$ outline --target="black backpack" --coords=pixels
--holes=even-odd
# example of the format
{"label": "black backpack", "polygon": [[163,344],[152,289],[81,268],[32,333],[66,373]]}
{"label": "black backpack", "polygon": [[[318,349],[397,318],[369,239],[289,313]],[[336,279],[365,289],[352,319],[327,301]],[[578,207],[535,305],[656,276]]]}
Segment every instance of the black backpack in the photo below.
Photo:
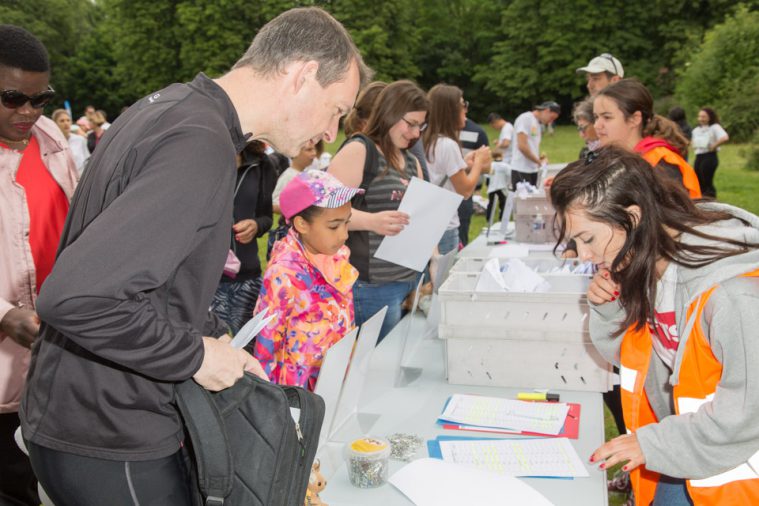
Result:
{"label": "black backpack", "polygon": [[[267,382],[247,372],[243,378],[230,388],[213,394],[191,380],[178,384],[176,390],[177,404],[189,436],[186,441],[186,447],[192,458],[198,486],[194,493],[194,504],[198,506],[302,506],[304,500],[325,411],[324,401],[320,397],[299,387],[282,386]],[[299,422],[294,422],[290,407],[300,409]]]}

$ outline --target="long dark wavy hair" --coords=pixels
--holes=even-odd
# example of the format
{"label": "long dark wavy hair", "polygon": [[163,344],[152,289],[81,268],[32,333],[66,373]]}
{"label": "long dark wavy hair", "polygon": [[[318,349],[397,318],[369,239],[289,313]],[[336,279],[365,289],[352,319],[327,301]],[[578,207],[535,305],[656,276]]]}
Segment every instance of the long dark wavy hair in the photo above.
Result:
{"label": "long dark wavy hair", "polygon": [[426,113],[429,108],[429,102],[424,92],[413,82],[406,80],[400,80],[387,85],[380,93],[377,98],[367,124],[365,133],[380,149],[384,155],[387,162],[387,170],[392,168],[402,173],[403,161],[403,155],[400,149],[394,145],[390,136],[390,129],[402,119],[404,115],[410,112],[422,111]]}
{"label": "long dark wavy hair", "polygon": [[[727,212],[706,209],[695,204],[681,185],[651,167],[644,159],[619,147],[609,146],[598,151],[598,155],[591,162],[579,161],[571,164],[557,175],[550,188],[551,201],[556,212],[557,247],[567,239],[566,220],[568,212],[582,210],[587,218],[625,231],[626,239],[610,268],[612,280],[621,285],[620,303],[626,312],[626,317],[618,330],[618,335],[633,325],[639,330],[652,317],[656,296],[657,273],[656,261],[662,258],[690,268],[702,267],[720,259],[740,254],[759,247],[757,243],[749,243],[712,235],[700,231],[696,227],[736,217]],[[687,244],[678,239],[682,233],[713,241],[707,244]],[[627,209],[631,206],[638,206],[641,210],[639,220]]]}

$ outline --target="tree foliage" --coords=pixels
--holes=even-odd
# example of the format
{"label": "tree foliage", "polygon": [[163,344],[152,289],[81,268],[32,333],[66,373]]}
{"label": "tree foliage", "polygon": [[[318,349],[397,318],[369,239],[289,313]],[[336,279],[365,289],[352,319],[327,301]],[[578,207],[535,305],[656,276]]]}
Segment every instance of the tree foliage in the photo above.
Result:
{"label": "tree foliage", "polygon": [[[735,9],[733,0],[656,0],[652,2],[619,2],[615,0],[578,0],[562,3],[545,0],[427,0],[423,2],[387,0],[161,0],[6,0],[0,7],[0,20],[27,28],[41,38],[51,53],[54,84],[61,100],[68,97],[77,113],[89,102],[107,110],[111,116],[140,97],[173,82],[190,80],[199,70],[216,77],[230,68],[246,49],[259,28],[282,11],[300,5],[319,5],[343,22],[379,80],[413,79],[426,89],[441,81],[460,86],[471,104],[470,113],[478,120],[492,109],[512,116],[545,99],[556,99],[566,107],[585,94],[584,79],[574,72],[593,56],[608,51],[622,60],[627,76],[637,76],[659,97],[671,94],[681,74],[674,71],[687,63],[699,68],[693,55],[706,33]],[[731,86],[726,78],[715,82],[721,93]],[[759,0],[752,0],[742,12],[750,14]],[[688,84],[681,85],[677,92],[690,96]],[[757,60],[747,49],[740,57]],[[738,47],[747,43],[735,37]],[[687,81],[690,70],[681,77]]]}

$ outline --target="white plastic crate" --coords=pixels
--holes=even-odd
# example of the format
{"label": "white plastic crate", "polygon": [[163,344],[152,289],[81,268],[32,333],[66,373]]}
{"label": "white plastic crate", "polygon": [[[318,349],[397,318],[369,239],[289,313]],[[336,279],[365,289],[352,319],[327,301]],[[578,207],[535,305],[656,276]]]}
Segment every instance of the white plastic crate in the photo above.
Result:
{"label": "white plastic crate", "polygon": [[[541,275],[551,273],[552,270],[558,268],[560,269],[568,265],[573,269],[583,263],[576,259],[566,259],[558,258],[552,256],[540,257],[519,258],[521,261]],[[485,258],[463,257],[456,262],[449,272],[477,273],[482,272],[484,265],[492,258]],[[503,265],[511,259],[508,258],[499,258],[500,265]],[[553,273],[558,275],[560,274],[569,275],[565,273]]]}
{"label": "white plastic crate", "polygon": [[517,241],[529,243],[544,243],[554,241],[553,225],[555,212],[545,193],[523,195],[516,197],[514,203],[515,237]]}
{"label": "white plastic crate", "polygon": [[591,391],[607,391],[611,386],[611,367],[593,347],[588,332],[588,306],[585,294],[591,278],[580,275],[543,275],[552,288],[546,293],[522,293],[508,292],[478,293],[474,291],[479,273],[452,272],[439,291],[441,306],[439,337],[447,340],[446,348],[448,379],[450,383],[475,385],[567,389]]}
{"label": "white plastic crate", "polygon": [[587,334],[588,318],[588,307],[585,293],[590,281],[588,276],[547,275],[543,276],[550,285],[550,291],[542,293],[500,292],[486,293],[474,292],[479,273],[452,273],[438,291],[441,304],[441,317],[438,335],[443,338],[475,337],[479,338],[530,339],[550,340],[564,342],[590,342]]}

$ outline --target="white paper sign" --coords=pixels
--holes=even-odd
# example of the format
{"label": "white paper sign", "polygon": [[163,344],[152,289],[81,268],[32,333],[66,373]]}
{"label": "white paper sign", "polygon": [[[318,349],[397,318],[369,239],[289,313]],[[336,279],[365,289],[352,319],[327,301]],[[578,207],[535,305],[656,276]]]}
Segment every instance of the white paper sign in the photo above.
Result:
{"label": "white paper sign", "polygon": [[397,235],[384,237],[375,253],[375,257],[390,262],[421,272],[423,271],[432,254],[463,198],[459,195],[418,178],[412,178],[407,188],[398,210],[409,215],[409,224]]}

